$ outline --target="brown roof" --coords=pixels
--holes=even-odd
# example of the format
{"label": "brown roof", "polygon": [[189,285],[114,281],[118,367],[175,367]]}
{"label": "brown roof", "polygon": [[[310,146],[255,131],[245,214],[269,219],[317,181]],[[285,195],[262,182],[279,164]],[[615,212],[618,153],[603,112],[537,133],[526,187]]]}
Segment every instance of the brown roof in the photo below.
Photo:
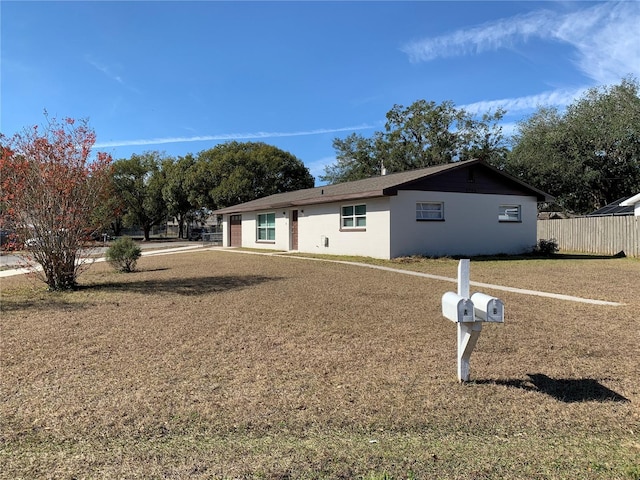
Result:
{"label": "brown roof", "polygon": [[398,188],[441,173],[447,171],[480,163],[487,167],[517,183],[541,201],[549,199],[548,195],[498,170],[479,160],[471,160],[451,163],[353,181],[276,194],[233,206],[220,209],[212,212],[216,214],[231,214],[275,208],[283,208],[358,199],[395,195]]}

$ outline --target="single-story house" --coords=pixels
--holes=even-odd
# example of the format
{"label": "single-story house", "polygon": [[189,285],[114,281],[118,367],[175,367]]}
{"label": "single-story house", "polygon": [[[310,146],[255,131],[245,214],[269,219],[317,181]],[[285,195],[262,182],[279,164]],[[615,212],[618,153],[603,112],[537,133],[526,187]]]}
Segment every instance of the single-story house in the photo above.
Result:
{"label": "single-story house", "polygon": [[277,194],[213,211],[222,216],[223,245],[311,253],[367,256],[385,259],[413,255],[442,256],[449,255],[516,254],[528,251],[536,244],[537,203],[551,200],[550,196],[479,160],[470,160],[348,182]]}
{"label": "single-story house", "polygon": [[632,207],[634,212],[634,216],[639,217],[640,217],[640,193],[627,199],[620,203],[621,206]]}

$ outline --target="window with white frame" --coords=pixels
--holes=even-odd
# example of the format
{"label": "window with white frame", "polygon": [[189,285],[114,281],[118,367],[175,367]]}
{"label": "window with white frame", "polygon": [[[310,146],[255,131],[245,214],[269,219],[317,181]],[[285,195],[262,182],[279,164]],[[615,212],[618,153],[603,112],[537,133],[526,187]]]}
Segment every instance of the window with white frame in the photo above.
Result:
{"label": "window with white frame", "polygon": [[268,213],[264,214],[259,214],[257,224],[257,241],[275,241],[275,213]]}
{"label": "window with white frame", "polygon": [[435,221],[444,220],[444,202],[417,202],[416,205],[416,221]]}
{"label": "window with white frame", "polygon": [[356,205],[342,206],[341,211],[341,228],[346,229],[362,229],[366,227],[366,207],[365,203],[360,205]]}
{"label": "window with white frame", "polygon": [[499,222],[521,222],[521,205],[499,205],[499,211],[498,218]]}

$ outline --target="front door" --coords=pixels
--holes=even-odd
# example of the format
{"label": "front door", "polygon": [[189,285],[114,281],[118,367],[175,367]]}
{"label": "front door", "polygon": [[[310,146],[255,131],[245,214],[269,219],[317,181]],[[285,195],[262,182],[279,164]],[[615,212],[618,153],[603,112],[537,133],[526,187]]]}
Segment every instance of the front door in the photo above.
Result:
{"label": "front door", "polygon": [[242,247],[242,219],[241,215],[231,215],[229,223],[230,225],[230,229],[229,246],[234,247]]}
{"label": "front door", "polygon": [[293,210],[291,213],[291,250],[298,250],[298,210]]}

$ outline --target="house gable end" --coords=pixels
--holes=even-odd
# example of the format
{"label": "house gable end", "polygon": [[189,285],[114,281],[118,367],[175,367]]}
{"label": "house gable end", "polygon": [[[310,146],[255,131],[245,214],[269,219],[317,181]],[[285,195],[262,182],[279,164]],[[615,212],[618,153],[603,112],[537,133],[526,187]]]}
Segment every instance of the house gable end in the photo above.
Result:
{"label": "house gable end", "polygon": [[479,162],[466,165],[461,164],[460,168],[446,170],[414,181],[385,190],[386,195],[396,195],[398,191],[405,190],[434,191],[485,194],[537,196],[539,202],[545,200],[545,194],[527,186],[505,174]]}

